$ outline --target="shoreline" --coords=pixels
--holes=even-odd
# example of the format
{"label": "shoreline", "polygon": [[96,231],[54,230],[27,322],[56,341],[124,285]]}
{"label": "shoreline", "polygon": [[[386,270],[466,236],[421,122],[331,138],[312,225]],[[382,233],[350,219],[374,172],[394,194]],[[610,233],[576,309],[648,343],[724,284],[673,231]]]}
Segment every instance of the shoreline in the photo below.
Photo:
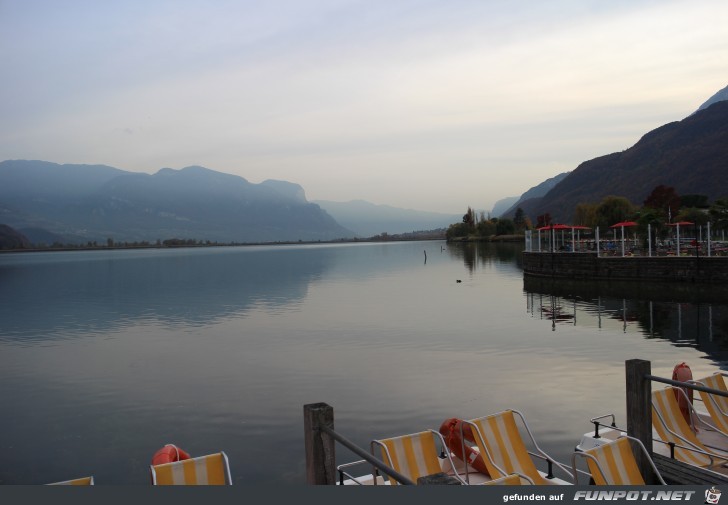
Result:
{"label": "shoreline", "polygon": [[118,246],[84,246],[72,247],[68,246],[60,247],[4,249],[0,249],[0,254],[13,253],[63,252],[84,251],[138,250],[155,249],[207,248],[218,247],[238,247],[271,246],[307,245],[330,244],[369,243],[404,242],[431,241],[446,241],[445,237],[425,237],[397,238],[390,236],[386,238],[379,237],[359,239],[344,239],[309,241],[246,242],[242,243],[176,244],[161,244]]}

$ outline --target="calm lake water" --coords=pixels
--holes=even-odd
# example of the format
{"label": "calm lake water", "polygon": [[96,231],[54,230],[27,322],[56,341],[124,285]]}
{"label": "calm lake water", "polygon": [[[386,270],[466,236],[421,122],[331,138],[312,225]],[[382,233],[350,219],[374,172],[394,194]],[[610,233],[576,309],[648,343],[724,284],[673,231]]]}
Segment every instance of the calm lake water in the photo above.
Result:
{"label": "calm lake water", "polygon": [[[661,288],[647,297],[638,287],[525,280],[518,263],[523,244],[448,245],[443,242],[397,243],[67,252],[0,255],[0,483],[39,484],[92,474],[100,484],[148,484],[150,458],[163,444],[173,442],[196,456],[224,449],[228,455],[235,484],[300,484],[305,481],[302,405],[324,401],[335,407],[335,429],[365,448],[371,439],[438,427],[446,417],[477,417],[508,408],[522,410],[543,449],[566,462],[581,434],[590,430],[589,417],[614,412],[624,425],[624,360],[634,358],[651,359],[653,374],[669,376],[674,365],[685,360],[698,378],[728,364],[728,307],[722,293],[694,295],[694,290]],[[343,449],[336,449],[340,463],[353,458]]]}

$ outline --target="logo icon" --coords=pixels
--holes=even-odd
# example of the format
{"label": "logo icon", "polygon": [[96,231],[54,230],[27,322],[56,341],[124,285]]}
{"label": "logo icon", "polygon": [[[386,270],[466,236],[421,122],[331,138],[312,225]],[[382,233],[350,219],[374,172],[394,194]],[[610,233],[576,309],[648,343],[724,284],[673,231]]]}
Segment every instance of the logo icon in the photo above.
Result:
{"label": "logo icon", "polygon": [[716,505],[718,504],[721,495],[721,491],[713,487],[705,491],[705,499],[707,504]]}

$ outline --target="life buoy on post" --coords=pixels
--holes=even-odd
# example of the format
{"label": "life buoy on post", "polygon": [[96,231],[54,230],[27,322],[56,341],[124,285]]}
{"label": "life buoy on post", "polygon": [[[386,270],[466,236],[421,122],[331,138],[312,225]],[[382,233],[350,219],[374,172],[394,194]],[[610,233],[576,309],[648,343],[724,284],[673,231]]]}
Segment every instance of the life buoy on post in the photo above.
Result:
{"label": "life buoy on post", "polygon": [[[679,391],[674,391],[681,413],[690,426],[695,426],[691,421],[691,407],[693,400],[693,390],[689,388],[683,387],[681,389],[686,393],[687,397]],[[672,380],[683,382],[687,382],[693,380],[691,369],[684,361],[675,366],[673,371]]]}
{"label": "life buoy on post", "polygon": [[[455,418],[451,418],[444,421],[439,430],[444,439],[448,449],[454,456],[463,461],[468,463],[474,469],[486,475],[490,475],[484,462],[483,457],[480,453],[467,444],[463,444],[463,437],[469,442],[474,443],[475,441],[470,425],[464,424],[462,420]],[[463,445],[465,450],[465,457],[463,454]]]}
{"label": "life buoy on post", "polygon": [[168,463],[190,459],[191,457],[187,452],[179,448],[173,444],[167,444],[157,451],[152,458],[152,465],[155,466],[161,464]]}

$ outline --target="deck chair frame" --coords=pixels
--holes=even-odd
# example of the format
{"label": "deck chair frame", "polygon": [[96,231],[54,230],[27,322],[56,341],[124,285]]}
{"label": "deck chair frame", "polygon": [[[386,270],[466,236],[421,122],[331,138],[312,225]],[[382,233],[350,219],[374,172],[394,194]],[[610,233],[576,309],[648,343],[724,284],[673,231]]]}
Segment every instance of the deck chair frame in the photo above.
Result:
{"label": "deck chair frame", "polygon": [[[220,455],[222,460],[223,465],[222,469],[224,482],[225,485],[232,485],[231,475],[228,458],[224,451],[218,452],[185,460],[157,465],[150,465],[152,480],[152,485],[160,485],[157,481],[157,470],[161,467],[179,467],[181,468],[194,462],[198,462],[212,456]],[[209,485],[206,483],[191,483],[183,482],[175,485]]]}
{"label": "deck chair frame", "polygon": [[[586,459],[593,461],[596,465],[605,481],[607,473],[603,468],[599,460],[589,452],[596,450],[601,449],[606,445],[616,444],[619,439],[626,439],[633,443],[635,443],[646,456],[654,473],[662,485],[666,485],[666,482],[665,482],[643,443],[639,439],[625,435],[621,435],[618,439],[586,451],[575,451],[572,456],[572,465],[574,484],[578,486],[578,471],[576,465],[576,458],[580,457]],[[608,483],[605,485],[618,485],[614,483]]]}
{"label": "deck chair frame", "polygon": [[[480,450],[480,452],[486,456],[500,474],[501,475],[492,477],[499,478],[514,472],[505,471],[501,465],[496,464],[493,456],[488,450],[486,440],[476,422],[482,421],[509,413],[514,414],[514,421],[517,430],[518,428],[516,417],[520,418],[521,423],[536,452],[525,449],[529,457],[534,457],[546,461],[548,465],[548,472],[546,477],[538,476],[543,480],[547,480],[553,478],[553,464],[572,479],[572,475],[565,465],[557,461],[540,448],[524,416],[520,411],[511,409],[463,422],[463,424],[469,425],[473,431],[476,437],[476,444]],[[518,435],[521,439],[521,442],[525,442],[521,433],[518,429]],[[535,482],[529,475],[528,480]],[[527,445],[523,443],[524,447]]]}
{"label": "deck chair frame", "polygon": [[[485,445],[478,442],[478,440],[484,441],[482,434],[476,424],[468,420],[464,420],[460,425],[461,453],[466,455],[465,442],[464,427],[469,426],[477,436],[476,445],[481,455],[488,460],[491,466],[495,468],[500,473],[500,477],[495,477],[490,481],[485,482],[482,484],[501,484],[508,483],[508,479],[516,477],[526,481],[531,485],[536,485],[531,477],[519,472],[507,472],[493,460],[490,453]],[[466,476],[466,481],[469,485],[470,464],[465,464]]]}
{"label": "deck chair frame", "polygon": [[[687,438],[682,434],[678,433],[671,429],[660,410],[655,404],[654,393],[677,391],[687,399],[685,392],[680,388],[669,386],[660,391],[653,391],[651,401],[653,412],[657,414],[657,418],[660,424],[665,431],[686,445],[675,445],[678,447],[704,455],[710,459],[710,464],[701,466],[709,467],[724,463],[728,460],[728,453],[722,454],[711,451],[696,438],[700,445],[696,444]],[[691,418],[698,418],[691,404],[687,402],[691,411]],[[672,442],[667,440],[663,442],[669,445]],[[683,416],[679,412],[677,415]],[[655,420],[653,415],[653,425]],[[687,427],[692,429],[692,425]]]}
{"label": "deck chair frame", "polygon": [[[728,401],[728,398],[717,396],[711,393],[703,391],[698,391],[700,397],[704,404],[712,422],[712,425],[708,423],[714,430],[720,433],[724,436],[728,437],[728,413],[722,407],[719,400]],[[725,383],[723,383],[723,387],[711,385],[706,381],[711,381],[715,377],[721,377],[722,382],[723,373],[716,373],[711,376],[688,382],[719,391],[728,392],[728,389],[725,389]]]}
{"label": "deck chair frame", "polygon": [[[386,459],[384,462],[387,466],[405,475],[407,474],[400,469],[394,467],[394,460],[386,444],[387,441],[398,439],[406,439],[428,433],[441,444],[442,450],[448,461],[454,477],[463,484],[468,484],[458,473],[455,465],[450,454],[446,449],[446,444],[441,434],[435,430],[429,429],[425,431],[383,439],[376,439],[371,441],[370,448],[372,455],[375,455],[375,448],[379,447]],[[377,485],[377,478],[378,470],[374,467],[372,472],[374,485]],[[387,476],[391,483],[395,485],[399,484],[396,480],[391,477]],[[415,482],[421,475],[412,479]],[[432,455],[438,459],[437,452]]]}
{"label": "deck chair frame", "polygon": [[482,485],[522,485],[524,478],[530,485],[534,484],[533,480],[529,478],[529,477],[519,473],[513,473],[505,476],[482,483]]}
{"label": "deck chair frame", "polygon": [[57,482],[51,483],[46,485],[71,485],[78,486],[95,485],[93,475],[88,477],[84,477]]}

